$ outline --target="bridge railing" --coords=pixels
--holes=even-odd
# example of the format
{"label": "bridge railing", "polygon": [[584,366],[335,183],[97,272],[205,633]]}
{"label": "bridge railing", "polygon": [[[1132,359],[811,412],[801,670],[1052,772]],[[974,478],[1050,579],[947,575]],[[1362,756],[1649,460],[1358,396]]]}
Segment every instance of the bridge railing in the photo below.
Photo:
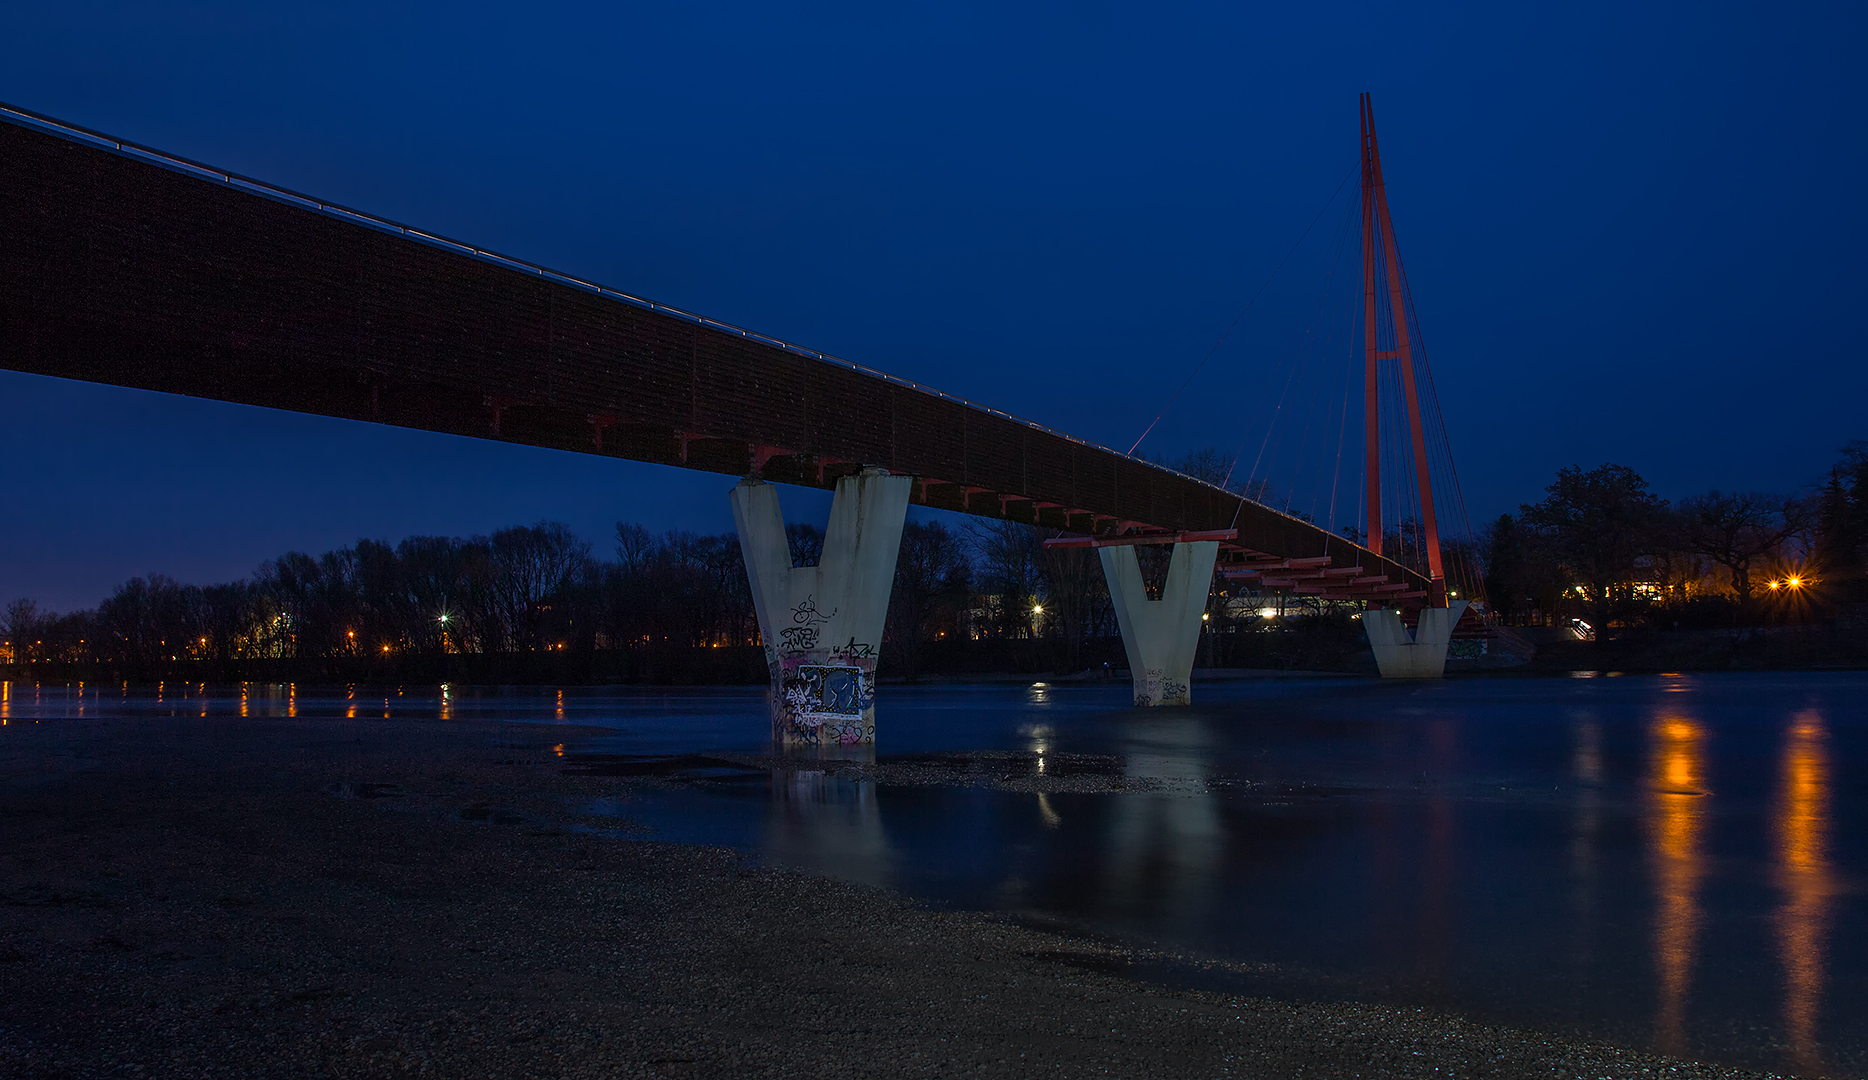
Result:
{"label": "bridge railing", "polygon": [[0,102],[0,120],[16,123],[224,185],[578,289],[855,372],[928,395],[1206,486],[1293,520],[1302,520],[1205,480],[969,399],[777,338],[643,298],[516,258],[185,158]]}

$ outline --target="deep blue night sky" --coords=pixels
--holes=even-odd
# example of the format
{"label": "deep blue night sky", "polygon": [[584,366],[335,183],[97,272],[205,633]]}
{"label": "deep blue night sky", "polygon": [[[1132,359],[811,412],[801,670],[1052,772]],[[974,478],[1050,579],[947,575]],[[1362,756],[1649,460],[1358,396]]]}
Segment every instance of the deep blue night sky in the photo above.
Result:
{"label": "deep blue night sky", "polygon": [[[1355,163],[1357,91],[1373,92],[1397,228],[1474,523],[1536,498],[1559,466],[1614,461],[1637,468],[1667,498],[1712,488],[1788,490],[1814,481],[1846,440],[1867,436],[1861,352],[1864,126],[1858,75],[1864,18],[1856,5],[1271,5],[947,4],[931,5],[408,6],[20,5],[0,38],[0,100],[466,240],[927,383],[1126,449],[1319,212]],[[10,496],[0,540],[0,601],[25,594],[61,610],[94,604],[124,577],[156,569],[196,583],[239,577],[278,552],[560,518],[607,551],[610,522],[725,530],[729,478],[0,373],[0,459]],[[1317,330],[1333,209],[1144,446],[1157,454],[1259,445],[1291,363],[1322,389],[1356,358]],[[1338,453],[1326,388],[1286,415],[1267,468],[1276,484]],[[819,495],[790,499],[802,517],[828,505]]]}

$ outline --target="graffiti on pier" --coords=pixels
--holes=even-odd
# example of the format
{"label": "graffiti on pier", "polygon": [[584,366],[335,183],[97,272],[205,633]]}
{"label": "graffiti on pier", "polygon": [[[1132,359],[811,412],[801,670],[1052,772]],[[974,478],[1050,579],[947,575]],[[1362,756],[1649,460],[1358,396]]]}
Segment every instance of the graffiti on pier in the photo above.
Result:
{"label": "graffiti on pier", "polygon": [[865,643],[859,643],[852,637],[845,645],[833,647],[830,654],[834,657],[847,660],[854,660],[875,659],[877,654],[875,646]]}
{"label": "graffiti on pier", "polygon": [[1168,681],[1164,670],[1150,668],[1145,670],[1142,678],[1136,681],[1134,702],[1137,707],[1148,707],[1158,705],[1190,704],[1189,687],[1185,684]]}
{"label": "graffiti on pier", "polygon": [[780,736],[784,742],[823,745],[845,745],[873,741],[874,666],[800,661],[790,657],[782,666],[778,697]]}
{"label": "graffiti on pier", "polygon": [[780,650],[787,655],[796,655],[818,648],[822,624],[835,617],[837,609],[825,614],[818,609],[813,596],[808,596],[793,609],[791,615],[792,625],[779,628]]}
{"label": "graffiti on pier", "polygon": [[819,611],[812,596],[808,596],[793,610],[793,622],[798,623],[821,623],[835,617],[840,609],[833,610],[827,614]]}
{"label": "graffiti on pier", "polygon": [[807,596],[790,610],[790,624],[778,628],[776,655],[767,654],[772,665],[774,692],[772,702],[775,734],[780,742],[790,745],[848,745],[873,741],[874,676],[878,651],[874,644],[857,641],[852,635],[845,643],[824,646],[824,625],[836,617],[840,609],[820,610],[813,596]]}

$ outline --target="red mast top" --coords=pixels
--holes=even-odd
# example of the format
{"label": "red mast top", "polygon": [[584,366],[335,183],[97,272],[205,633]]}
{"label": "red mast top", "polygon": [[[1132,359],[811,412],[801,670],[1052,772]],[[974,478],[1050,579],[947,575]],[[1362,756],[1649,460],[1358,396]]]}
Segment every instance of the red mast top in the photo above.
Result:
{"label": "red mast top", "polygon": [[[1408,323],[1405,284],[1386,198],[1370,94],[1360,94],[1363,234],[1365,399],[1368,546],[1380,554],[1383,546],[1380,482],[1379,377],[1381,361],[1398,362],[1410,430],[1412,459],[1417,482],[1431,586],[1429,604],[1444,607],[1448,600]],[[1382,351],[1378,343],[1380,292],[1377,287],[1377,248],[1381,251],[1386,286],[1387,310],[1394,348]]]}

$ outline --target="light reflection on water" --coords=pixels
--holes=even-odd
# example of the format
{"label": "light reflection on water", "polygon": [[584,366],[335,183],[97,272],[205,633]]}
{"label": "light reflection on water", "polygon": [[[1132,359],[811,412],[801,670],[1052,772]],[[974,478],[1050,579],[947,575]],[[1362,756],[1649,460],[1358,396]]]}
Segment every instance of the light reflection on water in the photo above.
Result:
{"label": "light reflection on water", "polygon": [[[1868,832],[1868,675],[1460,680],[1408,687],[1345,679],[1198,684],[1191,709],[1131,710],[1123,685],[885,688],[878,702],[881,764],[903,755],[1012,750],[1030,754],[1029,776],[1058,786],[1036,792],[855,782],[818,768],[641,789],[597,812],[635,816],[659,838],[736,845],[774,862],[895,889],[939,903],[1026,913],[1234,963],[1220,983],[1244,991],[1436,1005],[1479,1017],[1769,1067],[1860,1075],[1868,1065],[1868,1020],[1851,1003],[1868,998],[1868,929],[1859,900]],[[109,716],[390,716],[440,721],[492,719],[609,728],[609,736],[570,736],[553,752],[644,754],[766,750],[763,690],[498,689],[163,685],[150,689],[0,684],[0,720]],[[1083,754],[1112,755],[1116,773],[1144,790],[1102,795],[1070,790]]]}
{"label": "light reflection on water", "polygon": [[1571,994],[1587,994],[1596,962],[1600,848],[1604,813],[1602,790],[1605,774],[1602,747],[1602,724],[1587,712],[1573,722],[1574,747],[1571,758],[1573,793],[1572,827],[1569,846],[1570,868],[1571,963],[1573,974]]}
{"label": "light reflection on water", "polygon": [[1650,725],[1651,751],[1647,809],[1656,904],[1654,949],[1660,1004],[1655,1025],[1655,1044],[1664,1051],[1677,1054],[1686,1052],[1685,1018],[1702,915],[1698,896],[1705,870],[1702,845],[1705,805],[1703,746],[1706,734],[1701,726],[1679,715],[1660,715]]}
{"label": "light reflection on water", "polygon": [[1774,816],[1779,887],[1784,894],[1776,916],[1778,945],[1785,981],[1783,1011],[1788,1047],[1797,1069],[1814,1073],[1825,1071],[1817,1045],[1832,894],[1835,888],[1828,859],[1830,790],[1826,732],[1820,712],[1808,710],[1798,713],[1790,722],[1783,745],[1779,787]]}

